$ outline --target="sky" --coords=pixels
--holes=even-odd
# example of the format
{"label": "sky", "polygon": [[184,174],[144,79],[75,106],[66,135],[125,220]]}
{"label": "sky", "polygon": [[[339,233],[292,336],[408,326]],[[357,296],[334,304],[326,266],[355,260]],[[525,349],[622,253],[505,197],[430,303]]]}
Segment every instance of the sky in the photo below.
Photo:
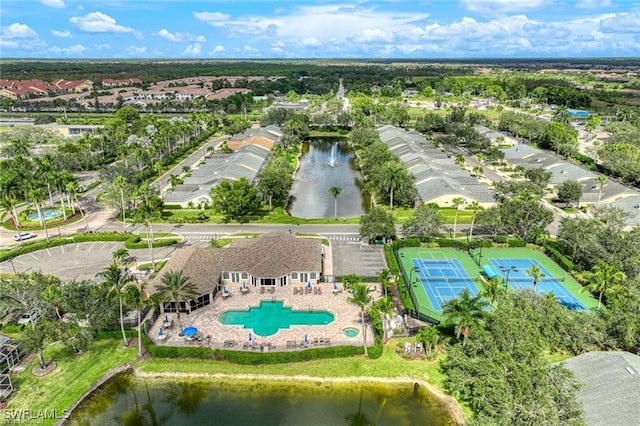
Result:
{"label": "sky", "polygon": [[1,0],[0,5],[0,58],[192,58],[197,59],[254,58],[407,58],[413,59],[468,58],[640,57],[640,0],[402,0],[354,1],[230,0]]}

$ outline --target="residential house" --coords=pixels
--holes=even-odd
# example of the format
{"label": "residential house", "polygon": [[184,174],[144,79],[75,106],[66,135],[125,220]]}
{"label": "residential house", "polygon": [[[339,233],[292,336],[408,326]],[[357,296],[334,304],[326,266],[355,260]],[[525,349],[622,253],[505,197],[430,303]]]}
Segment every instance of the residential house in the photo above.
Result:
{"label": "residential house", "polygon": [[446,153],[437,148],[420,133],[406,131],[391,125],[378,128],[381,141],[387,145],[391,153],[397,156],[415,178],[415,185],[419,198],[418,203],[435,203],[442,207],[451,206],[454,198],[461,198],[468,204],[477,201],[482,207],[490,207],[496,204],[493,194],[487,186],[483,184],[467,170],[463,169]]}

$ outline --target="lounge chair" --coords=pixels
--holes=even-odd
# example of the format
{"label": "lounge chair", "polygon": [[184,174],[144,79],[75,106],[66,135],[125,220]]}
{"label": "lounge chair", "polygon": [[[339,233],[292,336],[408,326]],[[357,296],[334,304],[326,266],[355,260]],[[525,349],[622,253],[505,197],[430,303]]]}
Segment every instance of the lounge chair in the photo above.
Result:
{"label": "lounge chair", "polygon": [[298,288],[296,287],[294,287],[294,291],[293,294],[296,295],[298,294]]}
{"label": "lounge chair", "polygon": [[243,349],[248,349],[250,345],[249,344],[248,342],[244,342],[243,347]]}
{"label": "lounge chair", "polygon": [[320,337],[319,342],[320,344],[324,344],[324,337]]}
{"label": "lounge chair", "polygon": [[326,346],[330,346],[330,339],[328,338],[326,338],[325,341]]}
{"label": "lounge chair", "polygon": [[301,340],[299,346],[302,347],[306,347],[306,345],[304,341],[305,340]]}
{"label": "lounge chair", "polygon": [[261,285],[260,293],[263,294],[264,294],[265,290],[266,289],[262,286]]}
{"label": "lounge chair", "polygon": [[319,340],[318,337],[315,337],[314,340],[314,345],[318,345],[319,344]]}
{"label": "lounge chair", "polygon": [[319,287],[318,286],[317,291],[318,289],[317,294],[320,295],[322,294],[321,288]]}

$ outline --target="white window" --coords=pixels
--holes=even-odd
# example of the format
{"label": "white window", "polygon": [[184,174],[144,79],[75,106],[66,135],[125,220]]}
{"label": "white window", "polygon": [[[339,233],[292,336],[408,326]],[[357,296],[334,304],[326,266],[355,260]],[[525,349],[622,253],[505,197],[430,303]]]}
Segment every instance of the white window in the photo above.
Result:
{"label": "white window", "polygon": [[316,274],[315,272],[311,272],[310,275],[310,279],[316,279]]}
{"label": "white window", "polygon": [[242,272],[241,276],[243,280],[248,279],[248,273],[246,272]]}
{"label": "white window", "polygon": [[229,272],[223,272],[222,277],[224,280],[228,280],[229,278]]}
{"label": "white window", "polygon": [[293,279],[297,279],[298,277],[298,273],[296,272],[292,272],[291,274],[291,278]]}

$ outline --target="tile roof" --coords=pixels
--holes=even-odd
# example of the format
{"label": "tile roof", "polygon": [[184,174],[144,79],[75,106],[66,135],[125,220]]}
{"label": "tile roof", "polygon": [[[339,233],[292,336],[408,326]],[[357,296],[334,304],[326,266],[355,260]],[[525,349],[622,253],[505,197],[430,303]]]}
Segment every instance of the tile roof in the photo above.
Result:
{"label": "tile roof", "polygon": [[[293,271],[321,272],[322,268],[322,244],[320,239],[308,238],[298,238],[285,232],[274,232],[263,234],[256,238],[246,238],[234,240],[228,248],[182,248],[176,250],[163,269],[163,273],[167,271],[182,271],[196,286],[201,294],[207,294],[219,282],[222,272],[247,272],[255,277],[276,278],[286,275]],[[153,295],[161,281],[163,274],[159,274],[149,283],[148,292]]]}

